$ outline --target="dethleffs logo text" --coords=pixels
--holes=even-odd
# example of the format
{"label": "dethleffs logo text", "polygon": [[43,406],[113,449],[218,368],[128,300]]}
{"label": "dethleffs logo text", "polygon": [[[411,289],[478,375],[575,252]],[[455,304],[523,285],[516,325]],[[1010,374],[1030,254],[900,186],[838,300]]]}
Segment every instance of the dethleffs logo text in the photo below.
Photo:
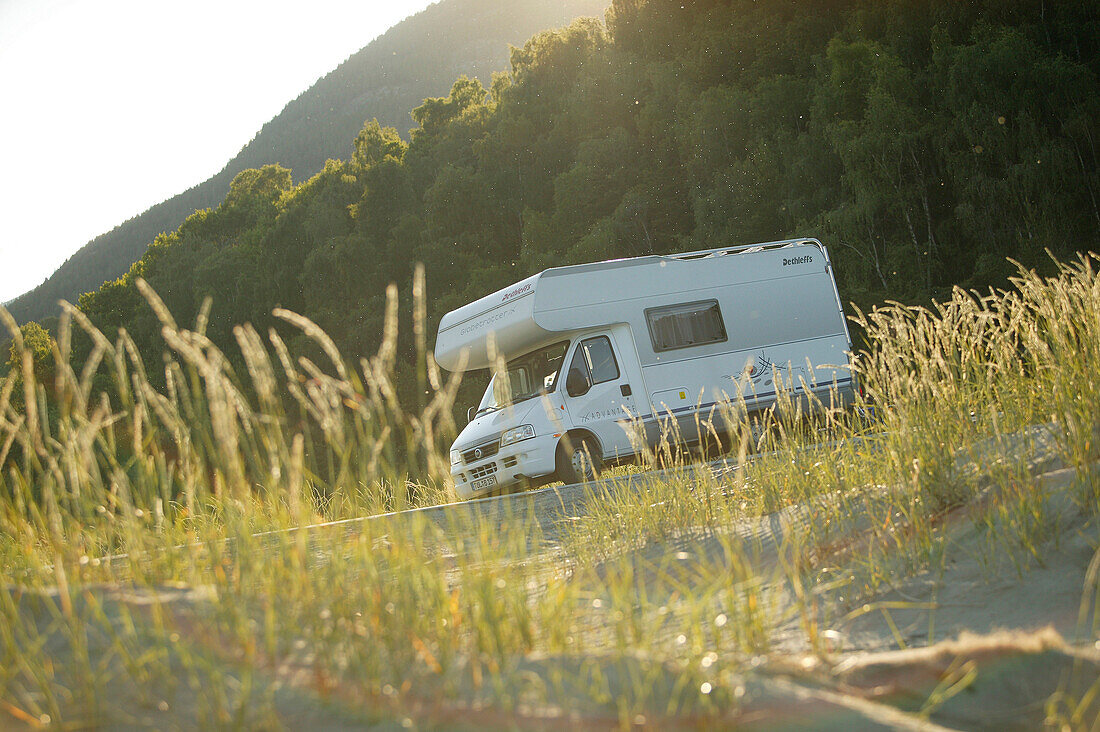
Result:
{"label": "dethleffs logo text", "polygon": [[797,265],[809,263],[813,261],[812,255],[806,255],[802,256],[798,256],[790,258],[783,258],[783,266]]}
{"label": "dethleffs logo text", "polygon": [[530,291],[532,287],[531,282],[521,287],[518,287],[504,294],[501,303],[506,302],[509,300],[524,294]]}

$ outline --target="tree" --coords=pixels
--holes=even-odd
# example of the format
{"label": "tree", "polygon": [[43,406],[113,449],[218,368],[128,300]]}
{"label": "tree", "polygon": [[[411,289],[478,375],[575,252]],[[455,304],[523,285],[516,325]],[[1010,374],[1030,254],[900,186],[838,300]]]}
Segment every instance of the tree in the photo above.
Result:
{"label": "tree", "polygon": [[352,160],[353,168],[357,171],[368,169],[388,158],[400,161],[408,145],[400,137],[396,129],[392,127],[382,128],[376,118],[366,123],[355,139]]}
{"label": "tree", "polygon": [[19,346],[18,339],[12,338],[6,363],[9,378],[16,380],[10,397],[12,408],[22,409],[24,403],[24,390],[22,386],[24,378],[23,363],[23,353],[29,354],[31,361],[31,366],[34,382],[45,387],[48,395],[54,390],[55,362],[53,352],[55,342],[48,332],[37,322],[32,321],[20,327],[22,350]]}

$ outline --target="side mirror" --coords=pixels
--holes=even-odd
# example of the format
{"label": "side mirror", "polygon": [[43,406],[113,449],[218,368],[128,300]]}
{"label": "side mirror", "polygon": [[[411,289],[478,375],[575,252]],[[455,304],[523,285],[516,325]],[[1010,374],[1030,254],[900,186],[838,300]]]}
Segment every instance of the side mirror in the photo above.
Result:
{"label": "side mirror", "polygon": [[566,390],[568,395],[572,397],[577,397],[586,393],[591,388],[587,378],[581,370],[577,369],[571,369],[567,375],[566,384]]}
{"label": "side mirror", "polygon": [[472,422],[476,413],[476,407],[472,406],[472,407],[468,408],[467,415],[467,423]]}

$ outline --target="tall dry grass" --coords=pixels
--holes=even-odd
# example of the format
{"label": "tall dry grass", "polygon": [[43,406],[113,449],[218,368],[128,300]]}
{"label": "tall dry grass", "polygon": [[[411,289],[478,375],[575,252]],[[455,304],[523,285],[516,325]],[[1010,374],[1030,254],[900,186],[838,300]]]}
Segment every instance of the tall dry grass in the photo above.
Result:
{"label": "tall dry grass", "polygon": [[[58,329],[54,385],[36,384],[30,354],[0,386],[0,709],[27,724],[291,727],[325,698],[352,721],[447,721],[456,710],[485,724],[576,713],[622,725],[700,724],[735,718],[762,660],[777,655],[792,629],[824,663],[837,648],[836,628],[857,615],[897,610],[874,597],[909,572],[944,569],[953,549],[944,519],[961,508],[988,543],[991,577],[1006,556],[1018,574],[1039,560],[1063,516],[1031,480],[1037,460],[1060,458],[1080,475],[1071,498],[1086,530],[1096,534],[1100,342],[1100,290],[1091,254],[1045,278],[1021,269],[1010,291],[981,295],[959,291],[931,309],[893,304],[856,316],[871,345],[854,363],[868,397],[846,412],[790,396],[751,424],[736,403],[716,418],[736,428],[728,468],[720,472],[689,467],[673,436],[647,456],[662,472],[616,471],[610,481],[563,493],[520,496],[490,508],[477,503],[442,511],[387,512],[448,501],[446,452],[458,379],[444,379],[425,347],[423,273],[414,288],[418,378],[431,398],[416,410],[401,405],[395,385],[397,296],[391,288],[380,352],[351,365],[318,327],[302,316],[278,311],[325,359],[295,356],[279,333],[236,328],[243,373],[204,334],[207,309],[191,329],[180,327],[149,287],[142,290],[160,319],[166,350],[163,388],[155,388],[128,334],[104,335],[77,310],[67,306]],[[93,341],[85,363],[71,363],[74,328]],[[1057,708],[1079,714],[1081,699],[1068,692]],[[1082,624],[1096,634],[1095,604],[1086,604]],[[19,331],[4,313],[19,351]]]}

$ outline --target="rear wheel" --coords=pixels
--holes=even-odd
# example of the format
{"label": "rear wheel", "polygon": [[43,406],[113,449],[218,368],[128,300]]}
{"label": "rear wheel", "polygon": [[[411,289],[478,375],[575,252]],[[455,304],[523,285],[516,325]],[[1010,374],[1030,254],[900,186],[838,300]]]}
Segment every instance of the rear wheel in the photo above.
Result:
{"label": "rear wheel", "polygon": [[557,459],[557,468],[558,476],[565,484],[570,484],[593,481],[597,478],[603,467],[597,443],[592,438],[586,437],[575,439],[566,436],[559,445]]}

